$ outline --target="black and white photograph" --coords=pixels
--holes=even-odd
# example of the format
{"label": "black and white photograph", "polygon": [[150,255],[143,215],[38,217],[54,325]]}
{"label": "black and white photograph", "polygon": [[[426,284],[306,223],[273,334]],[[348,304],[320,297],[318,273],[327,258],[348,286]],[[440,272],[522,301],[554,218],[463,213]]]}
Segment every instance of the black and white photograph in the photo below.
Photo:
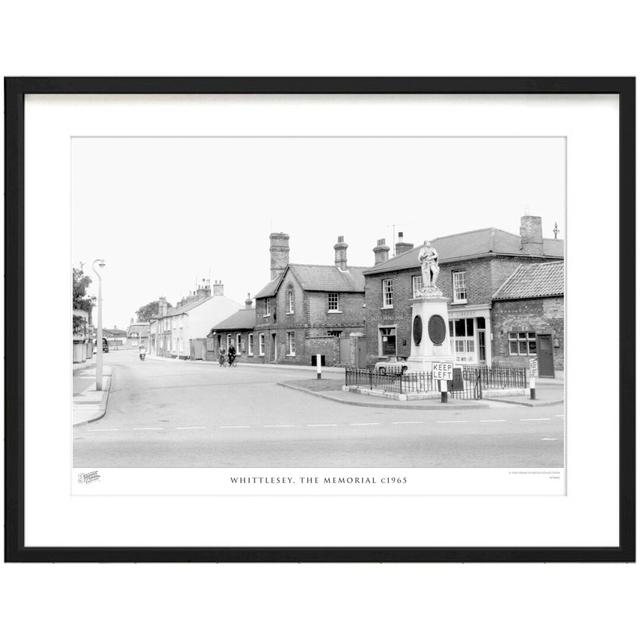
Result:
{"label": "black and white photograph", "polygon": [[228,640],[438,639],[509,640],[627,638],[637,629],[637,265],[636,79],[639,69],[638,8],[626,0],[603,3],[401,2],[182,2],[42,3],[3,3],[0,48],[4,80],[4,552],[0,578],[1,637],[79,640],[213,638]]}
{"label": "black and white photograph", "polygon": [[[257,561],[408,561],[612,559],[628,558],[630,453],[628,329],[631,298],[625,280],[633,253],[629,200],[632,153],[622,132],[630,130],[625,80],[487,80],[192,79],[13,81],[15,95],[30,86],[7,128],[19,132],[10,183],[20,185],[23,152],[25,191],[9,189],[17,265],[24,261],[23,280],[10,278],[10,299],[24,297],[24,314],[9,319],[8,332],[24,339],[24,401],[8,432],[10,476],[24,497],[24,529],[13,529],[13,540],[23,539],[27,556],[82,558]],[[45,358],[40,336],[44,310],[49,324]],[[25,252],[20,251],[22,206]]]}
{"label": "black and white photograph", "polygon": [[[565,466],[564,384],[565,354],[566,139],[562,137],[75,137],[71,143],[73,318],[73,466],[78,469],[143,468],[237,468],[231,482],[268,482],[278,469],[351,469],[330,482],[380,483],[386,476],[370,477],[366,469],[395,469],[388,483],[407,483],[403,469],[548,469],[554,478]],[[300,483],[296,478],[275,476],[279,482]],[[248,470],[270,468],[256,479]],[[565,491],[562,479],[551,490]]]}

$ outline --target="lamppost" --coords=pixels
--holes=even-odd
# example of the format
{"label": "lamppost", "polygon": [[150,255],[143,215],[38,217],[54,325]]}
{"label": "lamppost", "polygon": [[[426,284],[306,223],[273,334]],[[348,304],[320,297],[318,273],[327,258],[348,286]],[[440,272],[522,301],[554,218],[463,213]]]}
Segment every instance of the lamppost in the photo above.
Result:
{"label": "lamppost", "polygon": [[95,259],[92,264],[92,268],[98,279],[97,327],[96,365],[96,390],[101,391],[102,389],[103,377],[103,342],[102,319],[102,279],[98,270],[96,270],[96,264],[101,268],[105,267],[106,262],[102,259]]}

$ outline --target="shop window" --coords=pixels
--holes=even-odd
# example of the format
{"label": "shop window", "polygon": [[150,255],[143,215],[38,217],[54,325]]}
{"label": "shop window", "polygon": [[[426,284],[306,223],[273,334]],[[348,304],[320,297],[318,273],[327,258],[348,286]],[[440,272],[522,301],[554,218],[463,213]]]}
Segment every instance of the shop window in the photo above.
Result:
{"label": "shop window", "polygon": [[449,326],[450,332],[451,348],[457,362],[472,362],[476,360],[476,350],[474,324],[474,318],[463,318],[450,321]]}

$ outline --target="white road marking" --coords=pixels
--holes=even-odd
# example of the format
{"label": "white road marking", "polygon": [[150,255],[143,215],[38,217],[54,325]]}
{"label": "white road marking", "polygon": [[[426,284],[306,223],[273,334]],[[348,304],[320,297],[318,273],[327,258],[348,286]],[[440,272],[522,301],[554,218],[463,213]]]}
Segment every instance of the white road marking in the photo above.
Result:
{"label": "white road marking", "polygon": [[489,419],[487,420],[480,420],[480,423],[489,423],[506,422],[506,420],[504,419]]}
{"label": "white road marking", "polygon": [[522,418],[524,419],[520,419],[520,421],[550,421],[551,418]]}
{"label": "white road marking", "polygon": [[543,437],[545,438],[541,438],[541,440],[546,441],[556,441],[557,439],[558,438]]}
{"label": "white road marking", "polygon": [[424,422],[420,421],[395,421],[397,422],[392,422],[392,424],[421,424]]}
{"label": "white road marking", "polygon": [[177,430],[203,430],[207,428],[203,426],[183,426],[181,427],[176,427]]}
{"label": "white road marking", "polygon": [[322,427],[333,426],[337,426],[337,424],[335,423],[322,423],[320,424],[309,424],[306,426],[311,427]]}
{"label": "white road marking", "polygon": [[296,425],[288,424],[275,424],[271,425],[263,425],[264,428],[292,428]]}
{"label": "white road marking", "polygon": [[349,426],[370,426],[382,424],[378,422],[368,422],[366,423],[350,423]]}
{"label": "white road marking", "polygon": [[443,421],[437,421],[435,422],[443,424],[456,423],[466,423],[471,422],[468,420],[447,420]]}
{"label": "white road marking", "polygon": [[93,432],[108,432],[119,431],[119,428],[99,428],[97,429],[88,429],[88,431]]}
{"label": "white road marking", "polygon": [[555,414],[554,417],[560,417],[564,418],[564,414]]}
{"label": "white road marking", "polygon": [[223,429],[236,429],[251,428],[247,425],[225,425],[218,428]]}
{"label": "white road marking", "polygon": [[164,427],[134,427],[133,430],[164,430]]}

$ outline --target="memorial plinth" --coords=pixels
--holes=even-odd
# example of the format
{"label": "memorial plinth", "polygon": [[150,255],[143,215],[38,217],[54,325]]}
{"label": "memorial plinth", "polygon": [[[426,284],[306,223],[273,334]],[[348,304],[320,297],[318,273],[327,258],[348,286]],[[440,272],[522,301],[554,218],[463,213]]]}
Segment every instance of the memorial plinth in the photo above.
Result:
{"label": "memorial plinth", "polygon": [[448,300],[437,287],[432,285],[421,289],[412,300],[412,321],[411,354],[407,362],[408,370],[432,373],[433,362],[449,362],[453,363],[454,359],[451,353],[448,312]]}

